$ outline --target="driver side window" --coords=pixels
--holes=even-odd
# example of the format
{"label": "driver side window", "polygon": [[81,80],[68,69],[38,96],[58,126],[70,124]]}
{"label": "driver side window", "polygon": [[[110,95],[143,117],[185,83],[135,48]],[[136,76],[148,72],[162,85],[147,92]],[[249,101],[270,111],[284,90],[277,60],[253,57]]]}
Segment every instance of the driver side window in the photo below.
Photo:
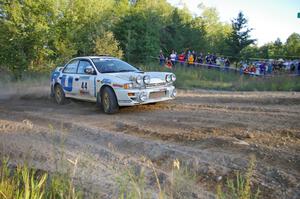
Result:
{"label": "driver side window", "polygon": [[75,74],[77,69],[78,61],[79,60],[74,60],[72,61],[65,67],[63,71],[64,73],[68,73]]}
{"label": "driver side window", "polygon": [[81,60],[79,63],[78,69],[77,72],[79,74],[85,74],[85,68],[89,66],[92,66],[90,62],[85,60]]}

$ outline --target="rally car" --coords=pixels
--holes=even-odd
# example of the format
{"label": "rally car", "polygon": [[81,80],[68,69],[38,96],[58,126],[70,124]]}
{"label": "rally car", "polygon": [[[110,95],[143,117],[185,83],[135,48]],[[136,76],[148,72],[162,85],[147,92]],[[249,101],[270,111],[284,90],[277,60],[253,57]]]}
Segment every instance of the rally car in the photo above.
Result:
{"label": "rally car", "polygon": [[119,110],[119,106],[131,106],[135,105],[153,103],[174,99],[176,95],[176,90],[173,84],[177,78],[173,73],[165,72],[144,72],[137,68],[119,59],[108,56],[87,56],[85,57],[79,57],[72,59],[63,67],[57,67],[51,75],[51,95],[58,104],[64,104],[67,98],[73,98],[83,100],[96,102],[101,107],[105,113],[115,113]]}

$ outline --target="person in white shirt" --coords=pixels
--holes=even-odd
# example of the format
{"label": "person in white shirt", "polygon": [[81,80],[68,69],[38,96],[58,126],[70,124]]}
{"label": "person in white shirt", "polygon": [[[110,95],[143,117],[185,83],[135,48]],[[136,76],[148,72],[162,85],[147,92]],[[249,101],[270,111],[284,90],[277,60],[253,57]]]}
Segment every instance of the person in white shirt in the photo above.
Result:
{"label": "person in white shirt", "polygon": [[174,50],[172,50],[172,54],[170,55],[170,59],[172,63],[173,66],[175,66],[176,62],[176,56],[177,56]]}

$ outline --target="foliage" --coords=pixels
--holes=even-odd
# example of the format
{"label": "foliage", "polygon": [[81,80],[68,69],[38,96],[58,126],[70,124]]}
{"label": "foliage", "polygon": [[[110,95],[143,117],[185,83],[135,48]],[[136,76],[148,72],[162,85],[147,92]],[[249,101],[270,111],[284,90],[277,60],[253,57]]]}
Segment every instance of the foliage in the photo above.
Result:
{"label": "foliage", "polygon": [[263,58],[298,58],[300,51],[300,36],[296,33],[292,34],[285,43],[278,41],[272,42],[261,47],[249,46],[254,40],[249,37],[251,29],[247,27],[247,21],[242,13],[230,24],[221,22],[217,10],[202,4],[199,7],[202,12],[195,16],[185,7],[181,8],[174,7],[165,0],[150,1],[146,0],[65,0],[1,0],[0,5],[0,66],[9,70],[17,79],[21,78],[26,71],[49,71],[57,64],[62,64],[74,56],[82,56],[94,54],[111,54],[120,57],[124,52],[124,57],[127,61],[137,63],[148,63],[153,57],[157,58],[159,50],[162,49],[165,55],[169,55],[173,49],[179,53],[189,50],[206,53],[210,52],[221,55],[230,56],[234,59],[254,57]]}
{"label": "foliage", "polygon": [[[204,51],[205,52],[211,53],[215,53],[223,55],[227,53],[226,51],[228,48],[226,41],[230,34],[232,30],[231,26],[227,23],[223,23],[220,21],[219,14],[216,8],[211,7],[207,7],[203,5],[198,6],[202,9],[202,23],[204,24],[204,28],[206,33],[206,37],[205,39],[207,47]],[[203,45],[202,48],[203,50]]]}
{"label": "foliage", "polygon": [[260,59],[289,59],[293,60],[295,59],[299,59],[300,51],[300,34],[294,33],[292,33],[288,38],[284,44],[279,38],[277,39],[273,42],[268,43],[260,47],[253,45],[249,46],[242,50],[241,55],[243,59],[255,58]]}
{"label": "foliage", "polygon": [[22,72],[27,70],[31,67],[38,65],[46,61],[49,55],[53,54],[53,50],[49,48],[48,41],[51,34],[51,23],[55,20],[56,14],[54,0],[36,0],[38,1],[26,0],[22,1],[16,0],[5,0],[0,5],[1,15],[2,17],[0,21],[0,65],[5,65],[18,77],[22,76]]}
{"label": "foliage", "polygon": [[247,20],[242,12],[239,12],[238,17],[233,20],[232,21],[232,31],[229,36],[227,40],[228,45],[229,47],[229,51],[228,53],[237,60],[241,59],[240,58],[240,54],[243,49],[251,44],[252,44],[256,41],[254,39],[250,39],[250,33],[252,29],[249,29],[247,26],[248,21]]}
{"label": "foliage", "polygon": [[291,56],[298,57],[299,59],[300,51],[300,34],[294,33],[292,34],[291,34],[288,38],[286,42],[286,53],[289,55],[287,56]]}
{"label": "foliage", "polygon": [[96,55],[107,54],[116,57],[121,58],[123,57],[123,53],[119,46],[119,42],[115,39],[113,33],[111,32],[106,32],[100,37],[96,38],[94,51]]}

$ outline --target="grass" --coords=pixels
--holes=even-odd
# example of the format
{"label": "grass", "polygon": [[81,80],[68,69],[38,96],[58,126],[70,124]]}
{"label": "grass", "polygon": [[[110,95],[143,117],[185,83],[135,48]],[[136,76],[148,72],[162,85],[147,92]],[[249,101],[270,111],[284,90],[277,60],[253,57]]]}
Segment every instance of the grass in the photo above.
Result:
{"label": "grass", "polygon": [[59,174],[55,174],[49,175],[47,172],[39,171],[32,169],[25,165],[23,166],[19,165],[15,168],[9,167],[8,163],[8,159],[4,159],[0,167],[0,198],[3,199],[67,199],[78,199],[83,198],[81,192],[76,190],[72,183],[71,179],[67,176]]}
{"label": "grass", "polygon": [[225,187],[223,187],[220,185],[217,186],[217,199],[229,199],[227,198],[234,199],[258,199],[259,197],[260,191],[258,187],[255,191],[251,186],[251,179],[253,175],[253,171],[255,166],[255,160],[252,156],[250,163],[246,173],[243,176],[240,172],[236,172],[236,178],[235,180],[231,179],[227,179],[227,181]]}
{"label": "grass", "polygon": [[[175,84],[177,88],[186,89],[206,89],[215,90],[238,91],[300,91],[300,80],[299,76],[287,76],[285,75],[269,77],[260,77],[245,75],[240,75],[239,72],[229,71],[227,72],[222,69],[209,69],[201,67],[192,67],[188,68],[177,65],[176,70],[172,70],[165,67],[161,67],[156,63],[151,63],[138,66],[145,71],[157,71],[174,72],[178,78]],[[49,85],[50,73],[43,72],[27,72],[23,74],[22,80],[14,80],[13,76],[7,72],[1,74],[0,83],[0,88],[9,86],[10,87],[28,85]]]}
{"label": "grass", "polygon": [[176,83],[176,87],[184,89],[209,89],[216,90],[239,91],[300,91],[300,78],[296,76],[283,76],[285,75],[270,77],[260,77],[245,75],[240,75],[239,72],[229,71],[227,72],[222,69],[210,69],[199,67],[189,67],[191,68],[177,66],[176,70],[172,70],[165,67],[161,67],[157,64],[153,63],[150,63],[146,65],[141,65],[140,69],[141,68],[146,71],[159,71],[174,72],[177,78]]}
{"label": "grass", "polygon": [[163,173],[158,174],[158,171],[150,160],[144,160],[145,164],[138,168],[134,167],[128,168],[117,178],[118,190],[118,199],[136,199],[145,198],[143,199],[152,198],[166,199],[169,198],[175,199],[188,198],[194,198],[194,193],[197,188],[196,177],[189,172],[187,168],[181,168],[179,160],[174,160],[172,170],[170,175]]}
{"label": "grass", "polygon": [[[127,169],[117,178],[118,190],[118,199],[138,199],[142,198],[145,199],[152,198],[167,199],[197,198],[197,195],[203,197],[205,193],[200,191],[197,182],[197,177],[187,168],[181,166],[179,160],[174,160],[172,169],[169,175],[167,173],[166,182],[161,182],[158,172],[149,159],[145,165],[138,169],[136,168]],[[251,158],[249,166],[246,173],[244,175],[238,172],[235,175],[235,179],[228,178],[225,185],[218,184],[216,187],[216,199],[258,199],[260,196],[260,189],[253,189],[252,180],[253,172],[255,165],[255,159]],[[149,180],[149,175],[151,179],[151,175],[145,171],[148,169],[152,170],[152,174],[156,180]],[[151,190],[146,188],[152,186]]]}

